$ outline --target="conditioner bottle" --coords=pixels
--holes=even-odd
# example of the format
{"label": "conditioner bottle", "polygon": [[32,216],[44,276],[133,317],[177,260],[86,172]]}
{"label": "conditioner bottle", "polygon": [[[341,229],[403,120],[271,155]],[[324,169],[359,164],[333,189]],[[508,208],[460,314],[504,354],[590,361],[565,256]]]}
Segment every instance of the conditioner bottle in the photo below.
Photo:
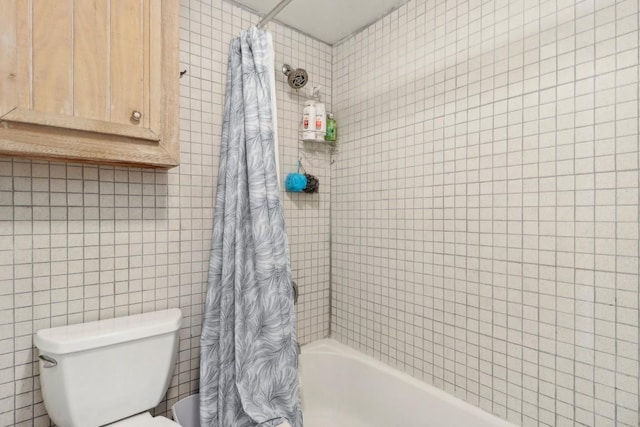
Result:
{"label": "conditioner bottle", "polygon": [[326,111],[325,104],[321,103],[317,103],[315,106],[316,119],[315,124],[316,137],[315,140],[318,141],[323,141],[326,133]]}

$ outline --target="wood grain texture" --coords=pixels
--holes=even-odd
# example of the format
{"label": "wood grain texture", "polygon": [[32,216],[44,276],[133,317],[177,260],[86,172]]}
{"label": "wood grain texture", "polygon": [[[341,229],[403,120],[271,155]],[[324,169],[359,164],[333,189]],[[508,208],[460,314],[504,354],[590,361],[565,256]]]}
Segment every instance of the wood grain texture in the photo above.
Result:
{"label": "wood grain texture", "polygon": [[110,96],[109,85],[110,76],[109,55],[110,30],[109,26],[110,14],[109,2],[102,0],[74,0],[73,24],[73,66],[74,70],[73,81],[74,86],[73,95],[74,117],[108,121],[110,114]]}
{"label": "wood grain texture", "polygon": [[17,108],[8,113],[3,117],[3,121],[38,125],[91,132],[108,135],[110,134],[156,142],[160,140],[159,136],[155,134],[152,130],[123,124],[106,122],[102,120],[98,120],[47,113]]}
{"label": "wood grain texture", "polygon": [[0,93],[2,96],[0,99],[0,118],[17,107],[17,73],[16,26],[16,0],[5,0],[3,3],[3,10],[0,14],[0,53]]}
{"label": "wood grain texture", "polygon": [[[74,112],[40,111],[31,102],[31,95],[35,101],[37,94],[31,91],[29,76],[33,74],[34,90],[36,81],[35,71],[31,74],[31,67],[37,65],[31,63],[31,34],[34,33],[34,49],[42,49],[44,42],[35,40],[49,28],[58,26],[58,20],[37,18],[35,13],[44,14],[43,10],[54,6],[40,4],[43,0],[10,0],[15,1],[18,10],[15,22],[17,29],[18,107],[0,119],[0,155],[4,155],[63,161],[164,168],[169,168],[179,164],[179,70],[178,66],[179,48],[179,0],[139,0],[113,0],[119,9],[118,16],[132,12],[125,12],[132,6],[141,25],[136,28],[131,27],[131,15],[115,24],[116,32],[121,30],[120,53],[114,56],[112,51],[107,60],[110,100],[107,110],[110,114],[116,109],[121,112],[120,121],[112,122],[108,120],[74,116]],[[142,124],[133,124],[129,119],[134,108],[141,110],[147,102],[149,111],[141,111],[147,118],[152,130]],[[75,100],[85,94],[91,98],[90,105],[98,98],[88,84],[78,83],[71,87],[76,89]],[[73,67],[66,77],[70,79],[93,72],[86,63],[79,68]],[[56,79],[50,78],[45,81],[52,85],[48,90],[44,80],[39,81],[43,91],[53,93],[58,89]],[[67,16],[59,19],[61,23],[70,22],[77,11],[67,10]],[[68,49],[57,47],[61,51],[76,49],[77,44],[68,38]],[[137,45],[128,38],[131,34],[147,42]],[[143,25],[142,14],[147,3],[148,7],[145,17],[149,21]],[[140,104],[136,108],[126,104],[135,98]],[[114,101],[113,93],[129,93]],[[130,87],[137,87],[138,95],[132,97]],[[94,25],[99,26],[100,16],[94,16]],[[93,34],[88,39],[100,39],[100,34]],[[73,105],[74,97],[70,91],[69,105]],[[127,70],[135,69],[133,80]],[[112,44],[114,37],[111,31],[108,41]],[[113,8],[109,14],[110,22],[114,14]],[[1,103],[5,94],[0,92]],[[106,31],[113,30],[110,23]],[[125,46],[134,48],[126,52]],[[77,114],[85,114],[82,108]],[[86,0],[75,0],[76,4]]]}
{"label": "wood grain texture", "polygon": [[7,155],[42,159],[109,164],[130,165],[165,168],[176,166],[174,159],[161,147],[157,144],[151,143],[140,143],[119,137],[105,135],[100,144],[96,144],[95,135],[88,133],[70,131],[65,129],[58,129],[15,124],[0,129],[0,147],[2,147],[0,154]]}
{"label": "wood grain texture", "polygon": [[162,126],[161,142],[164,149],[174,159],[175,165],[179,164],[180,154],[179,123],[179,0],[163,0],[162,5],[161,25],[162,41],[161,63],[162,75],[161,92],[163,109],[162,114]]}
{"label": "wood grain texture", "polygon": [[162,78],[163,68],[162,55],[163,51],[162,18],[162,0],[149,0],[149,32],[150,36],[149,55],[149,63],[150,65],[148,77],[149,99],[148,113],[149,121],[148,126],[157,134],[162,135],[163,130],[164,104],[162,100],[163,86]]}
{"label": "wood grain texture", "polygon": [[19,108],[32,109],[31,87],[32,79],[32,31],[33,17],[32,12],[33,4],[33,0],[17,0],[16,5],[16,16],[15,20],[16,30],[16,41],[17,47],[16,51],[17,71],[17,103]]}
{"label": "wood grain texture", "polygon": [[131,117],[133,111],[139,111],[144,115],[148,113],[144,109],[144,65],[143,8],[143,0],[111,0],[111,56],[110,60],[111,68],[111,121],[117,123],[132,124]]}
{"label": "wood grain texture", "polygon": [[143,6],[142,20],[143,22],[143,55],[143,104],[142,109],[145,113],[142,118],[141,126],[149,128],[150,124],[150,71],[151,67],[150,60],[150,52],[154,43],[160,45],[160,40],[158,39],[154,40],[150,30],[151,26],[151,19],[150,12],[151,0],[142,0]]}
{"label": "wood grain texture", "polygon": [[73,61],[72,56],[73,0],[33,0],[33,43],[32,54],[33,62],[32,101],[34,110],[52,113],[73,115]]}

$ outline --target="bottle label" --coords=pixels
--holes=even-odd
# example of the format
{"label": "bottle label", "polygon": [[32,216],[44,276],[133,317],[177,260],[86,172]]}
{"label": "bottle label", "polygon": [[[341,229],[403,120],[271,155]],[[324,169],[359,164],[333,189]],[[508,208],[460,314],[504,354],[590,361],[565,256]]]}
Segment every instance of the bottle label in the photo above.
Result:
{"label": "bottle label", "polygon": [[309,129],[309,118],[307,117],[304,118],[303,126],[305,130],[308,129]]}
{"label": "bottle label", "polygon": [[317,130],[321,130],[322,126],[322,120],[323,119],[320,118],[316,119],[316,128]]}

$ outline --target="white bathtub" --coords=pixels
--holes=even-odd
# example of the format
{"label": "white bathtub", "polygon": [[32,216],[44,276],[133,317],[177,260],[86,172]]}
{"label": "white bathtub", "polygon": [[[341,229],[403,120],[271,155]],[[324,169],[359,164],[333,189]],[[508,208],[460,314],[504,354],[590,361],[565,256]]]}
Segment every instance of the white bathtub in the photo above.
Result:
{"label": "white bathtub", "polygon": [[300,360],[304,422],[304,427],[492,427],[513,425],[490,414],[449,394],[390,367],[331,339],[327,339],[304,346]]}

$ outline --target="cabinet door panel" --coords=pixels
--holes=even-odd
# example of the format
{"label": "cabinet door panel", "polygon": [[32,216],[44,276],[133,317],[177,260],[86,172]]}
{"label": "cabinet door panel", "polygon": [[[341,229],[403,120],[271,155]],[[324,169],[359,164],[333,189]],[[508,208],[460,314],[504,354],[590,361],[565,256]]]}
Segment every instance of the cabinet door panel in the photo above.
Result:
{"label": "cabinet door panel", "polygon": [[[144,21],[143,17],[144,5],[141,0],[111,0],[111,122],[136,125],[138,123],[131,120],[133,111],[137,111],[144,115],[149,114],[144,108],[144,54]],[[140,126],[144,123],[140,120]]]}
{"label": "cabinet door panel", "polygon": [[15,21],[13,18],[16,12],[16,0],[8,0],[2,5],[6,8],[0,15],[0,52],[3,52],[0,56],[0,93],[2,96],[0,99],[0,118],[17,107],[16,58],[16,42]]}
{"label": "cabinet door panel", "polygon": [[74,7],[73,45],[74,59],[74,89],[73,94],[74,116],[97,120],[110,121],[110,98],[109,88],[110,78],[109,53],[110,31],[109,27],[110,13],[110,2],[103,0],[75,0]]}
{"label": "cabinet door panel", "polygon": [[33,78],[32,85],[33,109],[37,111],[67,115],[73,115],[73,54],[72,50],[73,0],[33,0],[33,44],[32,49],[33,65]]}
{"label": "cabinet door panel", "polygon": [[163,87],[162,77],[163,61],[162,57],[163,53],[162,45],[159,41],[163,40],[162,25],[162,0],[148,0],[149,8],[149,13],[148,17],[150,41],[148,50],[149,54],[149,68],[147,76],[149,76],[148,86],[148,115],[149,123],[145,122],[145,126],[149,126],[154,133],[162,138],[162,129],[163,111],[162,89]]}
{"label": "cabinet door panel", "polygon": [[[179,0],[1,0],[3,7],[0,16],[0,106],[0,155],[5,155],[97,163],[124,164],[166,168],[177,165],[179,157],[178,122],[178,22]],[[131,120],[134,110],[142,114],[140,121]]]}
{"label": "cabinet door panel", "polygon": [[29,110],[32,109],[31,84],[32,80],[32,50],[32,32],[33,18],[32,14],[33,0],[15,0],[15,26],[14,28],[16,40],[16,77],[17,105],[19,109]]}

